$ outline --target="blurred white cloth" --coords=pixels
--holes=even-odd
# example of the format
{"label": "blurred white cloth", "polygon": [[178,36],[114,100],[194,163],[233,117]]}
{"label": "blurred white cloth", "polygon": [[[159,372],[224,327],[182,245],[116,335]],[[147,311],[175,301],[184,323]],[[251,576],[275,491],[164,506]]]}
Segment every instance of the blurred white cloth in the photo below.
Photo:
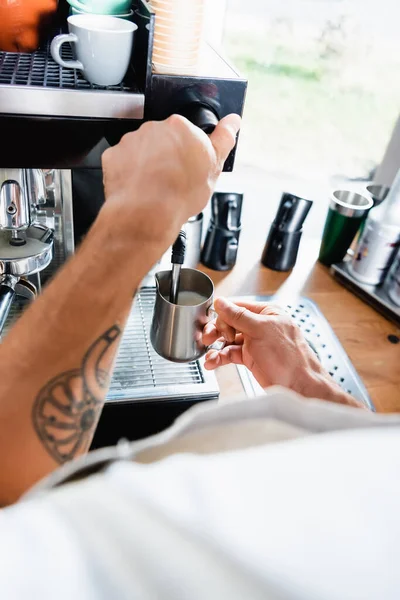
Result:
{"label": "blurred white cloth", "polygon": [[[378,415],[325,402],[304,400],[285,390],[273,387],[265,397],[224,406],[210,403],[197,407],[184,414],[171,429],[151,439],[131,445],[129,451],[140,463],[126,460],[113,463],[104,472],[50,491],[45,490],[58,480],[58,474],[31,492],[23,502],[0,512],[0,598],[5,600],[40,599],[174,600],[327,599],[398,599],[400,587],[400,518],[400,417]],[[70,466],[61,471],[68,474]]]}

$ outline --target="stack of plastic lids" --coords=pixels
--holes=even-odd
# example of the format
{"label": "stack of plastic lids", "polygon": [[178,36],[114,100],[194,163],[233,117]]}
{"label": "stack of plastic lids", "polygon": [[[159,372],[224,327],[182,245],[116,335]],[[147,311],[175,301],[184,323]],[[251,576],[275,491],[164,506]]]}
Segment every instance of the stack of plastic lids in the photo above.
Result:
{"label": "stack of plastic lids", "polygon": [[204,0],[151,0],[151,7],[156,15],[152,63],[155,72],[166,74],[197,75],[203,29],[204,11]]}

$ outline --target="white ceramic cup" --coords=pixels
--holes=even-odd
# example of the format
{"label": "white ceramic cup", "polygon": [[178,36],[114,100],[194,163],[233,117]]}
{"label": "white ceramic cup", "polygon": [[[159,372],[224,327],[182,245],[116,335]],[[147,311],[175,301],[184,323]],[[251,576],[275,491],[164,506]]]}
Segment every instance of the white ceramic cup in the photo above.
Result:
{"label": "white ceramic cup", "polygon": [[[80,70],[85,79],[94,84],[102,86],[118,85],[123,79],[129,67],[133,45],[134,35],[137,25],[131,22],[111,16],[86,14],[70,16],[68,20],[69,34],[62,34],[55,37],[51,44],[51,54],[56,63],[64,67]],[[76,60],[64,61],[60,55],[61,45],[67,42],[74,44]]]}

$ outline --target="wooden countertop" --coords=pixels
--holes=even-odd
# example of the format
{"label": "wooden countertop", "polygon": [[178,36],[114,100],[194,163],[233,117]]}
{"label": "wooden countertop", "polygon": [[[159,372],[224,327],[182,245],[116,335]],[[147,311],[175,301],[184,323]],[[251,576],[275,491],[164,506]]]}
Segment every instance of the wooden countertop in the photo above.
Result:
{"label": "wooden countertop", "polygon": [[[400,412],[400,344],[392,344],[388,339],[388,335],[394,334],[400,337],[400,329],[386,319],[335,281],[327,268],[316,262],[319,244],[317,240],[303,239],[296,267],[291,273],[278,273],[265,268],[259,262],[261,251],[259,245],[254,246],[250,240],[241,245],[237,264],[231,272],[225,273],[203,269],[214,281],[216,288],[216,295],[235,296],[260,294],[265,295],[277,294],[278,299],[292,299],[299,295],[307,296],[316,302],[322,312],[329,322],[365,384],[378,412]],[[217,370],[217,375],[221,390],[221,398],[244,393],[235,368],[229,366]]]}

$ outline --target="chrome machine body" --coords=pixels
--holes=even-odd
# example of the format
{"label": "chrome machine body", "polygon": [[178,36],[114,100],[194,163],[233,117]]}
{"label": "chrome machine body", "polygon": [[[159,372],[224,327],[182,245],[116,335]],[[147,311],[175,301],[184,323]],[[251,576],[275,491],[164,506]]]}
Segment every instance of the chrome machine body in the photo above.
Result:
{"label": "chrome machine body", "polygon": [[[155,74],[152,69],[152,51],[155,16],[145,0],[133,0],[134,19],[138,27],[130,70],[121,85],[105,88],[91,85],[76,71],[59,67],[49,55],[49,42],[31,54],[0,52],[0,128],[4,142],[0,147],[0,309],[0,327],[5,324],[5,333],[28,301],[35,297],[45,283],[73,251],[94,220],[103,201],[101,155],[106,148],[117,143],[126,132],[137,129],[144,121],[163,119],[174,113],[182,114],[207,132],[223,117],[232,112],[242,115],[247,83],[212,47],[204,47],[205,60],[197,77]],[[193,403],[218,396],[218,387],[214,376],[204,370],[200,361],[180,365],[167,362],[153,351],[148,337],[156,294],[154,277],[147,277],[138,293],[123,338],[110,391],[95,441],[96,446],[113,443],[121,437],[132,439],[159,431]],[[64,30],[69,7],[65,0],[60,0],[57,25],[52,36]],[[233,170],[235,148],[224,165],[225,170]],[[68,59],[72,51],[64,44],[64,58]]]}

